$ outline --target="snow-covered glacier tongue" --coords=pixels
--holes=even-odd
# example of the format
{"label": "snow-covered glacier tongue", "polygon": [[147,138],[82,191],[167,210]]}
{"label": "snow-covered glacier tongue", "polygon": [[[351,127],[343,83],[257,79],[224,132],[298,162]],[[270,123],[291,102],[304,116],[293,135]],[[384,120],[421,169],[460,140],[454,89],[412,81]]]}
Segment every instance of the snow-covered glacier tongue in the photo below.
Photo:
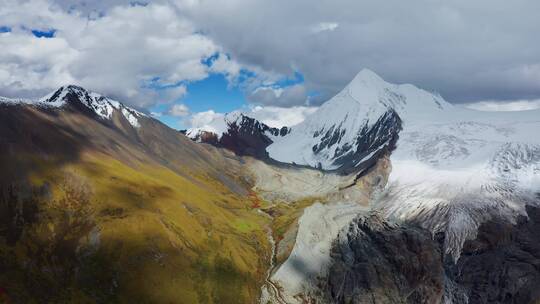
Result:
{"label": "snow-covered glacier tongue", "polygon": [[463,241],[474,236],[476,229],[480,223],[497,215],[511,220],[515,215],[524,214],[524,205],[536,202],[535,194],[540,188],[540,137],[534,134],[540,130],[540,111],[508,112],[483,112],[452,105],[439,96],[408,84],[397,85],[386,82],[372,71],[362,70],[341,92],[325,103],[302,123],[294,127],[288,135],[277,139],[267,149],[271,158],[284,162],[300,164],[328,170],[343,170],[351,172],[374,162],[383,154],[390,154],[392,168],[385,193],[372,206],[399,220],[417,221],[434,233],[446,232],[446,251],[457,258]]}
{"label": "snow-covered glacier tongue", "polygon": [[400,138],[391,156],[392,169],[386,189],[385,196],[377,202],[377,207],[386,214],[403,221],[413,221],[428,229],[434,234],[441,233],[445,234],[444,245],[445,253],[457,260],[464,242],[476,237],[477,228],[483,223],[491,219],[501,219],[512,222],[520,215],[526,215],[525,206],[538,204],[537,194],[540,189],[540,140],[533,134],[540,129],[540,111],[512,112],[481,112],[455,107],[445,111],[443,115],[424,119],[410,119],[404,115],[404,129],[400,134]]}
{"label": "snow-covered glacier tongue", "polygon": [[[479,227],[491,221],[500,221],[513,226],[527,216],[528,205],[538,206],[540,189],[540,135],[540,111],[506,112],[481,112],[448,103],[440,96],[407,84],[400,85],[388,83],[369,70],[363,70],[337,95],[325,103],[302,123],[292,128],[289,134],[276,139],[267,149],[270,157],[282,162],[299,164],[346,174],[365,171],[382,156],[390,158],[391,168],[386,186],[370,203],[370,208],[391,222],[422,227],[430,232],[433,239],[441,245],[441,254],[449,264],[458,262],[466,240],[475,240],[479,233]],[[276,283],[288,286],[297,286],[299,282],[293,282],[283,276],[285,269],[276,271]],[[350,225],[347,221],[335,241],[353,238]],[[445,296],[452,296],[453,280],[445,280]],[[294,261],[285,262],[284,267],[302,258],[297,254]],[[314,239],[329,240],[316,236],[318,231],[313,231]],[[306,242],[296,240],[299,247]],[[292,252],[301,252],[302,248],[295,248]],[[309,258],[302,262],[309,263]]]}

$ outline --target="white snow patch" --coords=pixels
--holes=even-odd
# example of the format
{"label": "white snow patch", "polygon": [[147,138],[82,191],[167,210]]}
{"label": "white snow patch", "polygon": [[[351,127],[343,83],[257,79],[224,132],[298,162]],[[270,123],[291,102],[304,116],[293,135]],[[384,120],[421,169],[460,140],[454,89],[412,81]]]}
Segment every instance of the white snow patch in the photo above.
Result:
{"label": "white snow patch", "polygon": [[378,204],[388,215],[404,220],[416,221],[433,232],[446,232],[445,251],[457,259],[465,240],[475,237],[478,226],[483,222],[494,217],[501,217],[513,222],[517,215],[525,215],[525,204],[538,204],[533,196],[540,191],[540,138],[534,134],[540,130],[540,111],[514,112],[482,112],[456,108],[427,120],[405,120],[396,149],[391,156],[392,169],[387,188],[387,194]]}
{"label": "white snow patch", "polygon": [[130,110],[126,108],[122,108],[121,111],[124,116],[133,127],[139,128],[140,126],[140,124],[136,116],[139,115],[137,112],[131,111]]}

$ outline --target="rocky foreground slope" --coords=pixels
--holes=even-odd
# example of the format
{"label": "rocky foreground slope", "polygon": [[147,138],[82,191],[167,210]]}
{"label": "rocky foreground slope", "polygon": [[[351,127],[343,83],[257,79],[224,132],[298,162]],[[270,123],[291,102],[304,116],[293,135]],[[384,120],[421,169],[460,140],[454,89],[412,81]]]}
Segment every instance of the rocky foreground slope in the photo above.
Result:
{"label": "rocky foreground slope", "polygon": [[327,276],[321,279],[322,299],[329,303],[536,303],[540,297],[538,287],[540,283],[540,236],[537,232],[540,224],[540,208],[528,207],[528,218],[520,217],[515,225],[499,219],[493,219],[480,225],[476,238],[466,241],[460,258],[456,264],[444,258],[442,250],[444,240],[432,237],[430,232],[414,225],[390,223],[381,218],[380,214],[372,214],[361,215],[353,220],[334,242],[331,254],[332,260]]}

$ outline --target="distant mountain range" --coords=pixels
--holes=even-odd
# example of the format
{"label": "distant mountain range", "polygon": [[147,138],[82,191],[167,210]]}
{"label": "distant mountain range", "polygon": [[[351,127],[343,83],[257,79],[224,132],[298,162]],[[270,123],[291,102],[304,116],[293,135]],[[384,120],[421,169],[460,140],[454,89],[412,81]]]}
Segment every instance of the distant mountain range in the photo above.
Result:
{"label": "distant mountain range", "polygon": [[442,97],[408,84],[390,84],[370,70],[362,70],[345,88],[297,126],[274,128],[238,112],[226,114],[219,133],[198,128],[181,133],[142,113],[109,98],[77,86],[65,86],[38,100],[0,98],[0,288],[13,303],[46,302],[257,303],[536,303],[540,298],[540,240],[535,232],[540,222],[540,136],[540,111],[508,112],[479,112],[447,103]]}
{"label": "distant mountain range", "polygon": [[[377,210],[387,218],[419,225],[434,235],[443,235],[442,251],[454,261],[459,260],[465,241],[476,238],[478,229],[482,224],[492,220],[513,223],[518,217],[527,215],[526,206],[531,205],[537,206],[540,189],[540,137],[534,135],[540,128],[540,111],[506,112],[479,112],[450,104],[439,95],[428,92],[409,84],[397,85],[386,82],[370,70],[362,70],[341,92],[326,102],[303,122],[293,127],[283,136],[267,136],[266,155],[274,161],[312,167],[327,172],[336,172],[343,175],[354,174],[361,176],[382,158],[389,157],[392,165],[387,185],[380,197],[372,202],[372,209]],[[290,273],[282,276],[277,272],[277,279],[284,286],[298,286]],[[238,125],[226,123],[235,130]],[[248,134],[262,134],[250,130]],[[289,291],[294,294],[303,290]]]}
{"label": "distant mountain range", "polygon": [[282,137],[289,133],[289,127],[273,128],[255,119],[238,112],[234,112],[224,116],[224,124],[226,129],[222,134],[217,134],[211,131],[198,128],[196,129],[190,129],[186,131],[186,135],[196,141],[213,144],[214,146],[226,148],[234,152],[239,155],[247,155],[262,158],[267,158],[266,148],[274,142],[275,138]]}

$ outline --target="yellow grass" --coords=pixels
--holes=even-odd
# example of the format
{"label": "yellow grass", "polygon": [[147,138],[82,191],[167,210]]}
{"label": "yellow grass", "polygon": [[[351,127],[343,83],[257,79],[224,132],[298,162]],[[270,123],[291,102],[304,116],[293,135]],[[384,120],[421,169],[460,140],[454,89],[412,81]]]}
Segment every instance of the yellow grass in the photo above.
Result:
{"label": "yellow grass", "polygon": [[[43,276],[52,295],[58,289],[64,290],[59,301],[74,302],[91,302],[100,297],[106,302],[136,303],[255,303],[259,294],[259,288],[268,264],[266,260],[269,249],[264,228],[270,221],[253,210],[249,198],[234,194],[218,182],[203,175],[186,178],[162,166],[136,163],[128,165],[102,154],[83,154],[79,161],[65,165],[61,168],[50,168],[46,160],[37,160],[35,164],[44,168],[29,178],[35,186],[41,186],[46,182],[51,185],[52,196],[39,203],[40,216],[38,222],[26,227],[22,238],[13,249],[0,243],[1,253],[14,264],[12,272],[0,274],[0,282],[4,282],[29,270],[16,267],[39,257],[41,264],[31,269],[36,275]],[[69,187],[63,185],[74,183],[88,190],[88,201],[83,205],[71,203]],[[42,270],[54,266],[60,269],[67,268],[67,286],[57,286],[55,277]],[[55,257],[58,247],[65,247],[65,251],[77,251],[77,257]],[[21,286],[12,283],[11,290],[22,291],[34,284],[32,280],[22,280],[27,285]],[[38,239],[44,244],[59,244],[44,251],[34,247]],[[32,300],[31,294],[25,296]]]}

